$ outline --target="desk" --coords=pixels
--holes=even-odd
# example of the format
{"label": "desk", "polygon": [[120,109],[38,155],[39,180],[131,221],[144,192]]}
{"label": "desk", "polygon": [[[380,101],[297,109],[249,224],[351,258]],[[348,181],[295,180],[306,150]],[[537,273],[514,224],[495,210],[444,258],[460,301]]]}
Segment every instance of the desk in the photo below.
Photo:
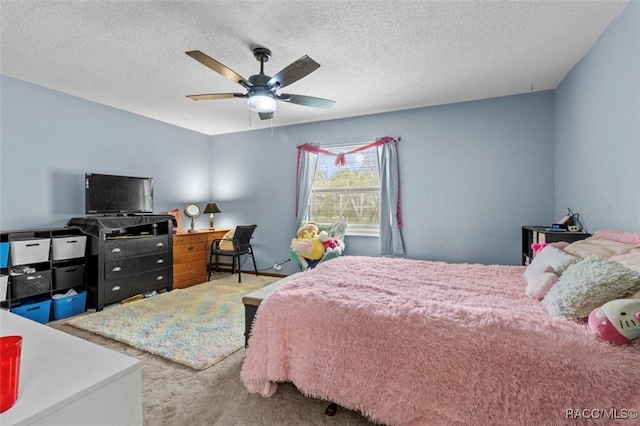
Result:
{"label": "desk", "polygon": [[0,335],[19,335],[23,337],[19,392],[18,398],[15,405],[0,415],[0,425],[142,425],[142,366],[138,360],[0,309]]}
{"label": "desk", "polygon": [[208,261],[208,252],[212,241],[223,237],[230,229],[217,228],[212,230],[208,229],[203,229],[194,233],[180,232],[173,235],[173,288],[185,288],[194,285],[206,282],[208,277],[207,265]]}

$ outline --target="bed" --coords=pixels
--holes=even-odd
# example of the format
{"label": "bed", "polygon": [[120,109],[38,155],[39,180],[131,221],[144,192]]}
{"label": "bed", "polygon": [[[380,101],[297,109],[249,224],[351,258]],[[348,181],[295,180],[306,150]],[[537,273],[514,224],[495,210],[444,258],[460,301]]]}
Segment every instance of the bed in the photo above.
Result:
{"label": "bed", "polygon": [[249,392],[269,397],[276,392],[278,382],[292,382],[304,394],[336,403],[346,408],[358,410],[373,422],[391,425],[566,424],[588,415],[590,424],[638,425],[634,415],[640,407],[640,341],[620,346],[607,343],[593,334],[585,321],[573,321],[550,315],[538,300],[525,295],[524,266],[458,264],[402,259],[344,256],[319,265],[281,286],[263,301],[256,315],[240,378]]}

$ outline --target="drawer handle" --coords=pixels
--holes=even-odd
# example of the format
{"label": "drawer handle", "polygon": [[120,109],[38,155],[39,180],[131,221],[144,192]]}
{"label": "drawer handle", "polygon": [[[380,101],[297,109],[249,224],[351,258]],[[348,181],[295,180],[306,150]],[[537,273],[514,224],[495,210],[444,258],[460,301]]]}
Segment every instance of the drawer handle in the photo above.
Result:
{"label": "drawer handle", "polygon": [[29,243],[31,244],[26,244],[26,247],[31,247],[38,246],[41,244],[39,243]]}
{"label": "drawer handle", "polygon": [[118,253],[122,250],[121,249],[117,247],[112,249],[112,253]]}
{"label": "drawer handle", "polygon": [[77,268],[73,268],[75,269],[69,269],[65,270],[66,273],[75,272],[77,271]]}
{"label": "drawer handle", "polygon": [[27,280],[33,280],[37,278],[34,276],[29,276],[28,275]]}
{"label": "drawer handle", "polygon": [[157,277],[158,282],[159,281],[164,279],[164,276],[161,275]]}
{"label": "drawer handle", "polygon": [[160,242],[158,244],[157,242],[157,247],[163,247],[164,245],[164,243]]}
{"label": "drawer handle", "polygon": [[165,262],[164,261],[163,259],[158,259],[157,262],[157,264],[161,264]]}
{"label": "drawer handle", "polygon": [[75,243],[78,243],[78,240],[70,240],[65,242],[68,244]]}
{"label": "drawer handle", "polygon": [[114,286],[112,289],[112,291],[118,291],[122,288],[119,286]]}
{"label": "drawer handle", "polygon": [[194,246],[189,246],[188,249],[189,251],[193,251],[194,250]]}
{"label": "drawer handle", "polygon": [[114,272],[118,272],[122,270],[122,268],[118,266],[115,267],[111,270]]}

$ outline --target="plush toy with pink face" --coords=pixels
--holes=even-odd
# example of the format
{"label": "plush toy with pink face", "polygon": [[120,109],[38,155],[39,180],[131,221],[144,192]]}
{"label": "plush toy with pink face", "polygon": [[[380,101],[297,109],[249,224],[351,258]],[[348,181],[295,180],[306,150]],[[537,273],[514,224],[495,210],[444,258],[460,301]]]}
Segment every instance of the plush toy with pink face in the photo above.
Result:
{"label": "plush toy with pink face", "polygon": [[635,339],[640,337],[640,299],[617,299],[606,303],[602,306],[593,310],[589,315],[588,322],[591,330],[607,341],[617,344],[625,344],[630,342]]}

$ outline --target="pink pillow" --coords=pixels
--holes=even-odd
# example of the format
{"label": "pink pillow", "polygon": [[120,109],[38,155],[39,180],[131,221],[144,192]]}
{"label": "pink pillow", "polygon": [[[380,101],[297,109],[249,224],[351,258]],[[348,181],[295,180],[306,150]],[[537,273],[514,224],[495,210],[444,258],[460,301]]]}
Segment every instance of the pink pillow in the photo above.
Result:
{"label": "pink pillow", "polygon": [[634,249],[627,253],[614,256],[612,256],[609,260],[617,262],[628,268],[640,273],[640,249]]}
{"label": "pink pillow", "polygon": [[599,238],[611,240],[619,242],[636,246],[640,246],[640,233],[635,233],[622,231],[608,230],[600,230],[595,232],[593,236]]}
{"label": "pink pillow", "polygon": [[569,242],[561,241],[557,241],[559,242],[554,242],[549,244],[551,245],[561,250],[562,250],[570,244]]}
{"label": "pink pillow", "polygon": [[558,281],[558,277],[555,273],[554,269],[548,265],[545,266],[536,270],[534,274],[531,274],[527,281],[527,285],[525,292],[527,295],[538,300],[542,300],[547,293]]}

